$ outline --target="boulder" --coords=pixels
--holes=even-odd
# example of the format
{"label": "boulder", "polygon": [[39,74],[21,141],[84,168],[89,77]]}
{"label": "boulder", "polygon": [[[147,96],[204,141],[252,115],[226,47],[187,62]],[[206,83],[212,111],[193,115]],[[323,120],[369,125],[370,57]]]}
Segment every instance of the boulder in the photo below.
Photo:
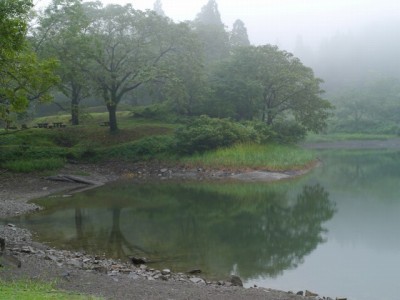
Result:
{"label": "boulder", "polygon": [[308,290],[306,290],[305,293],[305,297],[315,297],[319,295]]}
{"label": "boulder", "polygon": [[135,257],[130,257],[131,262],[135,265],[139,265],[148,263],[148,260],[146,258],[142,257],[143,258]]}
{"label": "boulder", "polygon": [[231,275],[229,279],[229,282],[234,286],[238,286],[243,287],[243,285],[242,281],[240,277],[236,275]]}

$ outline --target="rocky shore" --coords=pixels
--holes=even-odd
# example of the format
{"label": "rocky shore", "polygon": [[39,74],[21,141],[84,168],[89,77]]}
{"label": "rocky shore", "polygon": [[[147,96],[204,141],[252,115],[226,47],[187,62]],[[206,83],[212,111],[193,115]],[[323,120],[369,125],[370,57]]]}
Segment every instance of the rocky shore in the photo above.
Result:
{"label": "rocky shore", "polygon": [[[209,281],[201,276],[200,272],[196,270],[190,273],[176,273],[166,268],[162,270],[152,269],[144,263],[137,265],[83,253],[54,249],[34,241],[34,235],[25,229],[18,228],[8,222],[0,225],[0,238],[4,238],[6,242],[5,249],[0,257],[0,264],[4,266],[0,271],[0,280],[10,280],[18,278],[50,280],[56,281],[58,288],[101,296],[107,299],[265,299],[329,299],[307,291],[294,293],[254,287],[248,289],[242,288],[240,278],[233,276],[216,281]],[[111,163],[102,165],[67,165],[59,174],[85,174],[84,179],[101,184],[120,178],[127,178],[140,181],[152,179],[157,180],[177,179],[182,180],[230,179],[251,180],[272,180],[289,178],[304,173],[304,170],[290,173],[272,173],[260,170],[218,170],[192,169],[179,166],[160,166],[156,164],[134,164]],[[41,208],[27,202],[29,200],[65,190],[88,188],[85,184],[69,181],[48,180],[43,174],[13,174],[0,170],[0,218],[24,214]]]}

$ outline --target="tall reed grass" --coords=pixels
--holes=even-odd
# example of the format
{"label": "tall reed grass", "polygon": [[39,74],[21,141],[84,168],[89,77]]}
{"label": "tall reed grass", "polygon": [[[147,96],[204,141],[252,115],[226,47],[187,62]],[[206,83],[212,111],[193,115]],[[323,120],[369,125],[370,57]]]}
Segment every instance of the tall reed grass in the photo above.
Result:
{"label": "tall reed grass", "polygon": [[313,153],[295,146],[280,145],[274,144],[267,145],[251,144],[238,144],[231,147],[217,150],[182,158],[181,162],[187,165],[196,166],[201,166],[213,168],[247,168],[260,169],[274,171],[294,170],[304,168],[311,164],[316,158]]}

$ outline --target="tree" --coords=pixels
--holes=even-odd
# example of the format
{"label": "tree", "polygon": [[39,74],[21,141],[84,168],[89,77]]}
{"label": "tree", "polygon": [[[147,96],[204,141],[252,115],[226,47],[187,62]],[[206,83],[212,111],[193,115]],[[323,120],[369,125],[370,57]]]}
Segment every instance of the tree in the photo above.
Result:
{"label": "tree", "polygon": [[153,5],[153,11],[154,11],[160,16],[165,17],[166,15],[162,7],[162,3],[161,0],[156,0]]}
{"label": "tree", "polygon": [[247,101],[244,103],[254,103],[260,110],[261,120],[272,126],[277,119],[293,119],[307,130],[319,131],[325,128],[327,119],[330,115],[329,111],[332,107],[329,102],[321,98],[322,91],[319,86],[321,80],[314,77],[313,71],[305,66],[291,54],[285,51],[281,51],[275,46],[265,46],[237,48],[230,59],[223,68],[226,72],[217,74],[216,80],[219,90],[223,89],[224,95],[229,94],[229,89],[233,90],[237,83],[240,83],[241,89],[240,94],[236,95],[237,101]]}
{"label": "tree", "polygon": [[246,28],[244,22],[239,19],[234,22],[232,30],[230,34],[229,43],[230,41],[230,46],[233,48],[243,46],[250,46],[250,44]]}
{"label": "tree", "polygon": [[39,25],[34,32],[34,39],[36,43],[36,50],[44,57],[53,57],[62,62],[57,71],[61,79],[59,89],[64,95],[70,99],[71,105],[71,121],[72,125],[79,125],[79,106],[82,100],[89,96],[89,87],[86,76],[82,69],[86,62],[83,53],[86,46],[86,31],[91,22],[88,10],[93,9],[90,4],[82,4],[81,0],[53,0],[39,19]]}
{"label": "tree", "polygon": [[199,39],[202,43],[204,48],[205,54],[206,63],[211,64],[217,61],[228,57],[229,53],[229,38],[228,34],[225,30],[225,26],[222,22],[220,14],[218,8],[218,6],[215,0],[210,0],[206,5],[202,7],[201,12],[197,14],[196,18],[193,23],[193,27]]}
{"label": "tree", "polygon": [[151,11],[144,12],[133,9],[131,5],[122,6],[116,5],[109,5],[99,11],[99,18],[90,26],[88,37],[90,46],[86,54],[87,58],[90,62],[85,70],[92,79],[95,88],[103,98],[109,113],[110,128],[111,132],[117,131],[116,109],[122,98],[139,87],[153,81],[168,78],[171,72],[166,68],[169,57],[180,54],[180,45],[185,36],[180,28],[186,25],[175,24],[170,20],[159,16]]}
{"label": "tree", "polygon": [[28,14],[33,5],[31,0],[2,0],[0,3],[0,37],[1,35],[0,44],[0,62],[2,65],[5,61],[5,57],[22,50],[24,46],[27,29],[27,24]]}
{"label": "tree", "polygon": [[0,2],[0,33],[1,37],[0,44],[0,120],[5,121],[7,126],[11,123],[11,114],[25,111],[28,107],[30,101],[36,100],[41,101],[46,101],[50,99],[49,91],[52,86],[56,84],[58,78],[53,75],[53,71],[56,65],[54,60],[43,61],[39,61],[36,56],[30,48],[26,40],[28,14],[32,6],[31,0],[22,0],[12,1],[6,0]]}

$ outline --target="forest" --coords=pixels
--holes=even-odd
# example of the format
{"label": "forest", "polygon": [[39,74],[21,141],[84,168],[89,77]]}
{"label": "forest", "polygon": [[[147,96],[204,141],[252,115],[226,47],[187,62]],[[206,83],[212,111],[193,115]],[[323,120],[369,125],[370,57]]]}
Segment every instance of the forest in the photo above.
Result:
{"label": "forest", "polygon": [[254,46],[250,44],[245,24],[239,19],[234,23],[231,31],[227,31],[221,20],[216,1],[211,0],[203,7],[194,20],[176,24],[164,14],[161,1],[154,2],[154,10],[140,11],[129,4],[124,6],[113,4],[105,6],[97,2],[84,2],[77,0],[55,0],[43,11],[35,12],[29,0],[3,1],[1,29],[8,37],[2,44],[0,99],[0,118],[7,128],[23,123],[46,110],[41,104],[54,100],[53,105],[59,111],[68,111],[71,115],[70,121],[72,125],[79,125],[83,107],[102,106],[107,109],[111,133],[118,130],[117,112],[120,106],[128,107],[136,115],[164,118],[172,115],[178,118],[201,116],[229,119],[234,122],[255,121],[263,123],[274,132],[295,130],[302,138],[307,131],[319,132],[326,128],[328,118],[331,114],[332,106],[324,97],[320,85],[322,80],[316,77],[313,71],[292,54],[273,45]]}

